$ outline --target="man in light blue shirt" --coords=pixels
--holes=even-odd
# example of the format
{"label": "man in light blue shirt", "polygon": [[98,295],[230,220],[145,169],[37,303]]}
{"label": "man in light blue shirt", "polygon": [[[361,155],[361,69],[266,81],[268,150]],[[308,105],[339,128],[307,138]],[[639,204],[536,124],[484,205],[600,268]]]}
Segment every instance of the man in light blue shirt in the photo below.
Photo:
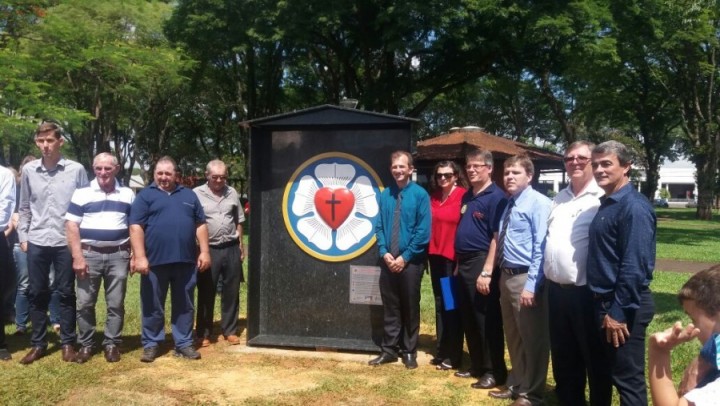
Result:
{"label": "man in light blue shirt", "polygon": [[547,305],[547,298],[543,291],[544,278],[542,266],[545,236],[547,232],[547,221],[551,208],[551,200],[533,189],[530,184],[534,174],[534,167],[528,156],[518,155],[507,159],[504,164],[504,186],[509,195],[508,204],[502,216],[497,237],[497,248],[496,257],[500,272],[500,284],[502,317],[512,368],[507,380],[507,389],[488,392],[492,398],[515,398],[514,406],[540,405],[543,400],[549,357],[549,339]]}

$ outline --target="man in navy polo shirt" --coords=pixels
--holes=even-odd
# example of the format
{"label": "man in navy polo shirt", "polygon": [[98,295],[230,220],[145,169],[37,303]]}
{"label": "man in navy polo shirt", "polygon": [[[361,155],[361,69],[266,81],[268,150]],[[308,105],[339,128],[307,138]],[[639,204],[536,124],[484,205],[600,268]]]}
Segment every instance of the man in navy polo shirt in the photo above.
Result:
{"label": "man in navy polo shirt", "polygon": [[134,257],[131,266],[134,272],[142,273],[141,284],[142,324],[141,338],[144,349],[141,362],[153,362],[157,355],[158,347],[164,340],[164,305],[168,289],[170,285],[172,311],[171,318],[172,332],[177,356],[189,359],[200,359],[200,354],[193,349],[192,334],[194,310],[194,291],[196,283],[196,267],[201,273],[210,267],[208,231],[202,207],[194,191],[176,183],[176,164],[172,158],[165,156],[157,162],[154,173],[154,182],[139,193],[132,206],[130,220],[130,236]]}

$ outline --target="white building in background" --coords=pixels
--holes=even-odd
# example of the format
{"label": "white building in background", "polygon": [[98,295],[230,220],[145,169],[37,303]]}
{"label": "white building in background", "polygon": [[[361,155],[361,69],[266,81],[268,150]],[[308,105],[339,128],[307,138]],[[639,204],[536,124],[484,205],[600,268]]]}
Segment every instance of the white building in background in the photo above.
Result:
{"label": "white building in background", "polygon": [[[659,197],[661,189],[667,188],[671,196],[669,200],[687,202],[688,197],[694,200],[697,195],[697,189],[695,173],[696,171],[693,163],[684,159],[673,162],[667,160],[660,166],[658,187],[655,198]],[[539,174],[539,182],[548,186],[547,188],[558,192],[567,185],[567,175],[563,172],[550,172]],[[645,180],[645,173],[644,169],[638,168],[640,173],[641,182]]]}

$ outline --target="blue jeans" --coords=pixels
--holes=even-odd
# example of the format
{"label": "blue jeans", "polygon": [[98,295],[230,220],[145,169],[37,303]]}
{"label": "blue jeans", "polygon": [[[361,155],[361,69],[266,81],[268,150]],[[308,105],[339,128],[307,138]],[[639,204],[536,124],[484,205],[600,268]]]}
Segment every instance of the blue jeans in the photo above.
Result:
{"label": "blue jeans", "polygon": [[[29,284],[28,271],[27,254],[21,250],[19,243],[15,243],[13,249],[13,254],[15,265],[17,289],[17,293],[15,297],[15,321],[17,330],[27,330],[27,326],[29,319],[29,307],[28,288]],[[50,324],[60,324],[60,319],[59,302],[60,298],[59,294],[55,288],[55,272],[54,267],[51,267],[49,278],[51,297],[49,305],[50,319]]]}
{"label": "blue jeans", "polygon": [[77,308],[78,342],[83,347],[93,347],[93,338],[96,331],[96,304],[101,283],[104,285],[107,315],[104,333],[105,338],[102,346],[119,345],[124,322],[124,303],[126,291],[130,255],[128,250],[122,250],[115,253],[105,254],[84,250],[83,253],[88,269],[87,277],[77,279]]}
{"label": "blue jeans", "polygon": [[171,319],[172,333],[176,349],[181,349],[192,345],[192,337],[194,306],[194,291],[196,283],[196,264],[179,263],[156,266],[151,266],[148,274],[141,277],[140,295],[141,297],[142,323],[141,340],[144,348],[156,347],[165,340],[165,314],[164,310],[168,288],[171,288]]}

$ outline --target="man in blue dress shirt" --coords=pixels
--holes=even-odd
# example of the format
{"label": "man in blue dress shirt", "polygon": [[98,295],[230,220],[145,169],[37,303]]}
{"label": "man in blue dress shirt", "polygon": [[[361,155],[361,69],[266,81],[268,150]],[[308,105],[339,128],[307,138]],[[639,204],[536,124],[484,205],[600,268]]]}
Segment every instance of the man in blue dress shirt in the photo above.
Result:
{"label": "man in blue dress shirt", "polygon": [[[605,374],[619,391],[621,405],[647,405],[647,393],[644,373],[645,367],[644,349],[646,329],[654,314],[654,303],[649,287],[654,269],[656,234],[656,215],[647,198],[640,194],[628,180],[632,161],[631,153],[625,145],[615,141],[607,141],[594,148],[592,154],[593,173],[598,185],[606,192],[599,209],[590,227],[587,283],[593,293],[596,322],[594,334],[601,334],[605,353],[602,358],[606,362],[598,367],[597,375]],[[608,397],[598,404],[610,405],[609,390]]]}
{"label": "man in blue dress shirt", "polygon": [[524,406],[537,405],[543,402],[549,358],[549,339],[547,305],[547,296],[544,291],[543,257],[544,243],[547,232],[547,222],[551,208],[551,200],[530,186],[534,173],[534,166],[527,155],[509,157],[504,164],[504,186],[510,197],[502,218],[497,235],[496,259],[500,270],[500,300],[503,322],[512,368],[507,380],[507,389],[489,392],[490,396],[496,398],[515,398],[514,406]]}

